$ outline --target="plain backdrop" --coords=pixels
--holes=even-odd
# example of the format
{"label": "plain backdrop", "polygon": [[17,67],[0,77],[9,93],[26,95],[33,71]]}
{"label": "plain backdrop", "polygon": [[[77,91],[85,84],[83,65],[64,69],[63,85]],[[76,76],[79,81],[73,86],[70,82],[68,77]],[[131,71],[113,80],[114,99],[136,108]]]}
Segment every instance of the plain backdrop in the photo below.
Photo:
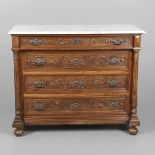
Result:
{"label": "plain backdrop", "polygon": [[[144,155],[148,154],[153,155],[155,154],[155,102],[155,41],[155,0],[0,0],[0,155],[25,155],[32,154],[36,155],[49,154],[80,155],[119,154],[124,154],[129,155],[133,154]],[[139,66],[138,106],[138,114],[141,122],[140,131],[137,136],[130,136],[124,131],[116,129],[97,128],[61,129],[38,129],[27,132],[25,136],[18,138],[13,135],[12,122],[14,118],[14,90],[13,67],[13,61],[11,49],[11,38],[7,33],[10,29],[15,24],[71,24],[133,24],[145,30],[147,33],[142,36],[142,50],[140,51]]]}

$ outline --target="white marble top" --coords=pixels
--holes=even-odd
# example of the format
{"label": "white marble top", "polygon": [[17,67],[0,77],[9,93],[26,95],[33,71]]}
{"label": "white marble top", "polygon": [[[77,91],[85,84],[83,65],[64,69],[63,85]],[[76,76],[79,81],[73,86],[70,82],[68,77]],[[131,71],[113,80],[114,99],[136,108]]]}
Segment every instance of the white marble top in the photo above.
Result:
{"label": "white marble top", "polygon": [[7,33],[10,34],[142,34],[146,32],[143,30],[133,25],[16,25]]}

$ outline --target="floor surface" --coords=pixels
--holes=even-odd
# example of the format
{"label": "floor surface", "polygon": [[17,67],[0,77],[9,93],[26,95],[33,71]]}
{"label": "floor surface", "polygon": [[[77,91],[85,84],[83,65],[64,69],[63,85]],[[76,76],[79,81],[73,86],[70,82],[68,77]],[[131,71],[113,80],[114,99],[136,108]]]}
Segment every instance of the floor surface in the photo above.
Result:
{"label": "floor surface", "polygon": [[[14,105],[11,107],[7,107],[10,105],[4,104],[0,114],[0,120],[1,124],[0,131],[0,155],[32,155],[30,154],[37,155],[49,155],[49,151],[53,155],[97,155],[104,154],[108,155],[117,154],[121,155],[125,153],[125,155],[129,155],[133,154],[140,155],[155,155],[155,123],[151,122],[151,116],[155,107],[151,107],[154,108],[146,115],[140,115],[141,123],[141,127],[138,129],[140,130],[138,135],[134,136],[129,135],[126,131],[126,128],[123,126],[96,126],[82,127],[84,126],[78,127],[74,126],[70,127],[65,126],[63,127],[37,127],[27,128],[26,133],[25,131],[25,136],[21,137],[15,137],[13,133],[13,129],[11,127],[12,121],[14,116],[13,109]],[[148,110],[146,107],[144,113]]]}

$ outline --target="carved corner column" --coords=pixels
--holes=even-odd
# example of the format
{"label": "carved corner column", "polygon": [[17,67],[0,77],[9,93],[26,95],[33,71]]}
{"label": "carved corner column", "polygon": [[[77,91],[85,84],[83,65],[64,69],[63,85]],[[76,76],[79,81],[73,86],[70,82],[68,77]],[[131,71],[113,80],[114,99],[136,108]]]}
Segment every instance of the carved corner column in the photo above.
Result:
{"label": "carved corner column", "polygon": [[23,133],[24,124],[23,119],[21,98],[21,88],[20,73],[21,75],[20,70],[20,61],[19,40],[18,36],[12,36],[12,46],[13,44],[12,48],[14,61],[14,75],[15,91],[15,118],[12,126],[15,128],[14,134],[17,136],[21,136]]}
{"label": "carved corner column", "polygon": [[139,126],[140,125],[140,121],[138,120],[137,113],[137,89],[138,73],[138,65],[139,53],[140,49],[141,35],[136,35],[134,36],[134,40],[133,57],[133,63],[132,68],[133,72],[132,77],[132,83],[131,87],[132,85],[131,96],[131,113],[129,123],[129,133],[132,135],[136,135],[138,132],[138,130],[136,126]]}

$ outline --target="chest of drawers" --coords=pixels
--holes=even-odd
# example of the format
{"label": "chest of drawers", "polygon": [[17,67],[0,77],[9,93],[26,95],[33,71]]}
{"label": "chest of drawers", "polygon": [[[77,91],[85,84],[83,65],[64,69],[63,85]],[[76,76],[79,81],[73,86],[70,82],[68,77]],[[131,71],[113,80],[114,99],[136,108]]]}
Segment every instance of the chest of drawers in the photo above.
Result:
{"label": "chest of drawers", "polygon": [[138,68],[138,55],[140,48],[141,34],[145,32],[136,27],[125,25],[114,25],[112,26],[16,26],[8,33],[12,35],[12,47],[14,59],[15,99],[15,118],[13,124],[16,136],[22,136],[25,125],[75,125],[116,124],[125,124],[129,125],[129,133],[133,135],[137,134],[138,130],[136,126],[140,125],[137,115],[137,90]]}

